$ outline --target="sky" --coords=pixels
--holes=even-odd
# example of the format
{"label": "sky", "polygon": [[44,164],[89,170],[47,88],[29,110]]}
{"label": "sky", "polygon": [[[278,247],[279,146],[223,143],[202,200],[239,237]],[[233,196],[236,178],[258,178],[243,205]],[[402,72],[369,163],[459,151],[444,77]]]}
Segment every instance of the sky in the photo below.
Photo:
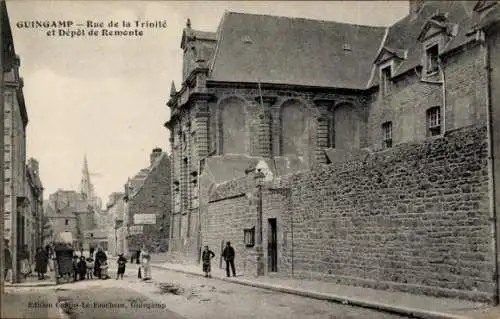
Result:
{"label": "sky", "polygon": [[[153,148],[159,147],[168,152],[168,131],[163,125],[170,117],[166,104],[170,91],[170,84],[173,80],[178,90],[181,86],[182,54],[179,43],[188,17],[194,30],[215,31],[225,11],[266,14],[382,26],[390,25],[408,13],[408,1],[327,1],[323,2],[305,1],[261,1],[210,2],[194,1],[54,1],[6,0],[16,52],[21,58],[20,73],[24,80],[24,93],[29,120],[27,131],[27,157],[36,158],[40,164],[40,176],[44,185],[46,198],[58,189],[79,190],[84,155],[87,155],[91,177],[96,193],[106,202],[110,193],[123,191],[127,179],[149,164],[149,155]],[[85,37],[47,36],[47,29],[18,27],[18,22],[66,20],[85,24],[89,21],[107,23],[111,21],[137,20],[166,21],[167,28],[146,28],[142,37]]]}

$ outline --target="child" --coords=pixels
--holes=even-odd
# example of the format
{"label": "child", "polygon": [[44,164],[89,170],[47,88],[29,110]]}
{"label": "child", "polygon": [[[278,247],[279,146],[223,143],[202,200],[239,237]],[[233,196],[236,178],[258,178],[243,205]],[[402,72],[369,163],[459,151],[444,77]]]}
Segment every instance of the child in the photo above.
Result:
{"label": "child", "polygon": [[101,274],[101,279],[108,279],[108,265],[106,261],[103,261],[100,266]]}
{"label": "child", "polygon": [[92,257],[88,257],[86,261],[87,273],[87,279],[93,279],[93,275],[95,264],[94,266],[94,261]]}
{"label": "child", "polygon": [[117,261],[118,265],[117,278],[116,278],[117,280],[121,277],[122,280],[125,271],[127,260],[123,255],[124,254],[120,254],[118,259]]}
{"label": "child", "polygon": [[78,256],[75,254],[74,253],[72,262],[73,266],[73,277],[74,281],[77,281],[78,279]]}
{"label": "child", "polygon": [[80,279],[80,280],[84,280],[86,275],[87,270],[85,258],[83,255],[80,257],[80,261],[78,263],[78,268]]}

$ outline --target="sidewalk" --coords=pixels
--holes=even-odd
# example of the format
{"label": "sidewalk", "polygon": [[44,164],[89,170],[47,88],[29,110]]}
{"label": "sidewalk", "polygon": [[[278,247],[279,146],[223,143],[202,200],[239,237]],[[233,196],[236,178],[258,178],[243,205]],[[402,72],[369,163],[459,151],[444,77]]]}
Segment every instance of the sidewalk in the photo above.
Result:
{"label": "sidewalk", "polygon": [[[493,307],[489,305],[462,300],[441,298],[435,298],[427,296],[398,292],[392,292],[360,287],[342,285],[320,281],[274,278],[263,276],[258,278],[246,277],[242,273],[235,277],[227,278],[224,270],[212,264],[212,277],[218,279],[249,286],[318,299],[338,302],[400,314],[425,319],[500,319],[500,307]],[[195,275],[204,276],[201,265],[164,263],[160,264],[153,264],[154,267]]]}
{"label": "sidewalk", "polygon": [[52,286],[56,285],[55,275],[53,271],[52,272],[48,272],[44,277],[46,277],[42,280],[39,280],[37,274],[33,273],[26,278],[23,278],[20,283],[15,283],[5,282],[4,285],[6,287],[37,287]]}

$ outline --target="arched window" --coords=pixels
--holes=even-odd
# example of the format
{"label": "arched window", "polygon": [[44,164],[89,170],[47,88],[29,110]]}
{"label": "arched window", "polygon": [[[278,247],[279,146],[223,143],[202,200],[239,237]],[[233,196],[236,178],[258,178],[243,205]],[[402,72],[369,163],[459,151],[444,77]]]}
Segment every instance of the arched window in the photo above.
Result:
{"label": "arched window", "polygon": [[280,111],[281,127],[281,155],[290,155],[303,156],[305,148],[307,144],[306,107],[304,104],[296,100],[291,100],[283,104]]}
{"label": "arched window", "polygon": [[219,126],[219,130],[222,134],[221,149],[220,151],[224,154],[246,154],[247,137],[245,103],[240,98],[232,97],[222,101],[219,105],[220,111]]}

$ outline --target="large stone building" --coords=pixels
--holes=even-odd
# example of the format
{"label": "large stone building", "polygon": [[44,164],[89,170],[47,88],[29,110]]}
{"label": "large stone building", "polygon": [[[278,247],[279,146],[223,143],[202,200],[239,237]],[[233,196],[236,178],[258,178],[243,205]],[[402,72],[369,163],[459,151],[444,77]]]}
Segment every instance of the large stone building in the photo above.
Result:
{"label": "large stone building", "polygon": [[43,185],[40,178],[39,164],[37,160],[33,158],[30,158],[26,167],[26,188],[25,192],[27,197],[28,212],[26,216],[26,223],[25,242],[29,243],[30,256],[35,256],[36,248],[43,246],[43,202]]}
{"label": "large stone building", "polygon": [[30,238],[26,228],[27,220],[31,218],[27,200],[26,185],[26,129],[28,122],[28,118],[23,91],[23,80],[20,76],[20,59],[15,50],[11,32],[10,23],[5,2],[1,1],[2,13],[2,43],[3,55],[2,59],[3,71],[3,131],[3,153],[4,159],[2,167],[3,175],[4,238],[9,240],[9,248],[13,256],[13,264],[12,281],[16,282],[20,280],[19,272],[20,266],[18,258],[19,249],[30,244]]}
{"label": "large stone building", "polygon": [[116,218],[116,226],[118,234],[122,240],[118,251],[123,252],[135,251],[145,245],[152,251],[163,252],[167,250],[169,243],[169,233],[171,210],[171,184],[170,180],[171,160],[169,156],[159,148],[154,148],[150,155],[150,163],[148,167],[143,169],[125,184],[125,191],[123,211],[123,219]]}
{"label": "large stone building", "polygon": [[193,30],[189,21],[183,32],[181,47],[184,51],[183,84],[178,92],[173,85],[169,102],[171,117],[166,124],[171,133],[173,214],[170,235],[172,257],[198,261],[201,246],[207,244],[219,255],[222,241],[232,241],[237,253],[237,266],[243,272],[259,275],[273,273],[289,276],[322,278],[344,283],[498,302],[500,282],[498,274],[500,249],[498,211],[499,188],[498,143],[500,78],[493,66],[498,63],[500,5],[495,1],[411,1],[409,14],[391,26],[385,28],[303,19],[226,12],[215,33]]}

